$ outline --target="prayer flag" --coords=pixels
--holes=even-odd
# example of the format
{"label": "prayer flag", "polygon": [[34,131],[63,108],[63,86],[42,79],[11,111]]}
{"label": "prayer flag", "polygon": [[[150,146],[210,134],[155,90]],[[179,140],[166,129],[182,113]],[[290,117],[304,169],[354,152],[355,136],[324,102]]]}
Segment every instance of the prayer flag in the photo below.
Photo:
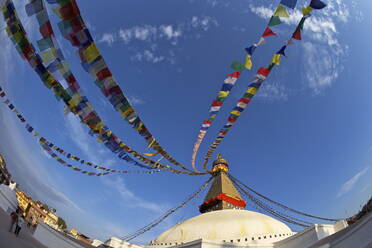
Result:
{"label": "prayer flag", "polygon": [[288,12],[287,12],[286,8],[281,5],[279,5],[274,13],[274,16],[279,17],[288,18],[289,16]]}
{"label": "prayer flag", "polygon": [[54,47],[53,42],[51,37],[47,37],[37,41],[37,44],[40,50],[43,51],[47,49]]}
{"label": "prayer flag", "polygon": [[294,9],[297,3],[297,0],[281,0],[280,4],[284,5],[290,8]]}
{"label": "prayer flag", "polygon": [[85,61],[89,63],[93,62],[100,54],[95,44],[96,43],[91,43],[90,45],[84,48],[80,49],[79,48],[81,56],[82,54],[82,59]]}
{"label": "prayer flag", "polygon": [[302,12],[304,16],[306,16],[310,14],[312,12],[313,8],[309,6],[302,8]]}
{"label": "prayer flag", "polygon": [[272,16],[269,22],[268,26],[270,26],[270,27],[278,25],[282,23],[282,22],[278,16]]}
{"label": "prayer flag", "polygon": [[292,38],[297,40],[301,40],[302,39],[301,36],[301,29],[297,28],[295,32],[293,33]]}
{"label": "prayer flag", "polygon": [[241,62],[237,61],[234,61],[231,65],[230,67],[234,70],[237,71],[241,72],[244,68],[244,66]]}
{"label": "prayer flag", "polygon": [[277,53],[278,54],[282,54],[280,55],[286,56],[285,51],[285,50],[287,46],[288,45],[284,45]]}
{"label": "prayer flag", "polygon": [[43,10],[44,8],[42,2],[42,0],[33,0],[33,1],[27,4],[26,3],[25,9],[28,16],[34,15],[34,14],[39,12]]}
{"label": "prayer flag", "polygon": [[246,52],[250,55],[252,56],[254,52],[257,47],[258,46],[253,45],[247,48],[245,48]]}
{"label": "prayer flag", "polygon": [[275,54],[272,59],[272,63],[278,65],[280,65],[280,58],[281,54]]}
{"label": "prayer flag", "polygon": [[310,7],[312,7],[314,9],[322,9],[327,6],[326,4],[319,0],[311,0]]}
{"label": "prayer flag", "polygon": [[278,35],[272,31],[269,27],[266,27],[266,28],[263,34],[262,33],[262,37],[274,36]]}
{"label": "prayer flag", "polygon": [[252,66],[251,56],[249,55],[246,56],[245,68],[249,70],[253,67]]}
{"label": "prayer flag", "polygon": [[262,37],[261,36],[257,44],[255,45],[258,46],[263,45],[265,43],[265,39]]}
{"label": "prayer flag", "polygon": [[262,75],[265,77],[267,77],[269,75],[270,71],[268,68],[260,68],[257,72],[257,74]]}

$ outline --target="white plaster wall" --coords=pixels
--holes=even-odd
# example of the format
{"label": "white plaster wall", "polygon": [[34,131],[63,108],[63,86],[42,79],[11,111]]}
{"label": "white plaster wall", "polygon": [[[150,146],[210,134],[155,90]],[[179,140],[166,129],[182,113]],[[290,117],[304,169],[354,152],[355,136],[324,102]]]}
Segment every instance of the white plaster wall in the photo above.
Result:
{"label": "white plaster wall", "polygon": [[9,213],[16,210],[18,203],[15,195],[15,191],[10,188],[9,187],[4,185],[0,185],[0,206],[5,212]]}
{"label": "white plaster wall", "polygon": [[38,223],[38,225],[33,235],[33,237],[41,243],[49,248],[84,248],[84,247],[74,242],[58,232],[54,230],[50,227],[43,223]]}
{"label": "white plaster wall", "polygon": [[315,225],[308,228],[301,232],[297,233],[297,234],[279,242],[275,243],[274,247],[277,248],[305,248],[318,241],[318,235],[316,231],[316,227]]}
{"label": "white plaster wall", "polygon": [[138,245],[127,242],[115,237],[113,237],[104,243],[107,245],[114,248],[143,248],[143,246]]}

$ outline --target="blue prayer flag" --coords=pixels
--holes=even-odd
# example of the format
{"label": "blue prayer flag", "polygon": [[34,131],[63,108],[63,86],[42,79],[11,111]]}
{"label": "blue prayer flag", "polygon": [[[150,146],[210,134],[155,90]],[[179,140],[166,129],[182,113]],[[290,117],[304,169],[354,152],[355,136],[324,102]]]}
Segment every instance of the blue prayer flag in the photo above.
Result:
{"label": "blue prayer flag", "polygon": [[297,0],[281,0],[280,4],[284,5],[290,8],[294,9],[297,3]]}
{"label": "blue prayer flag", "polygon": [[311,0],[310,7],[314,9],[322,9],[327,6],[326,5],[326,4],[319,0]]}

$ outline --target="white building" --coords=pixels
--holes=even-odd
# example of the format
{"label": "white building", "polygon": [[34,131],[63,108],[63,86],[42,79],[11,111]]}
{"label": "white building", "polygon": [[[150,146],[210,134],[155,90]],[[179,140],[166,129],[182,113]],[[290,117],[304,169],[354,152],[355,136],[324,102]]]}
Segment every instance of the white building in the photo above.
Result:
{"label": "white building", "polygon": [[154,240],[150,242],[147,248],[163,248],[167,247],[188,248],[232,248],[236,247],[257,248],[325,248],[331,247],[348,248],[372,248],[372,213],[366,216],[355,224],[348,226],[346,221],[342,220],[333,225],[329,224],[317,224],[309,227],[298,233],[294,232],[285,224],[269,216],[252,211],[244,210],[245,203],[227,175],[228,171],[227,161],[219,157],[214,163],[213,169],[215,178],[213,183],[206,197],[204,202],[200,207],[201,214],[176,225],[164,232]]}
{"label": "white building", "polygon": [[11,213],[11,212],[16,210],[18,205],[18,200],[17,202],[15,187],[16,189],[16,183],[12,183],[14,184],[10,184],[9,186],[1,184],[0,187],[0,207],[6,212]]}

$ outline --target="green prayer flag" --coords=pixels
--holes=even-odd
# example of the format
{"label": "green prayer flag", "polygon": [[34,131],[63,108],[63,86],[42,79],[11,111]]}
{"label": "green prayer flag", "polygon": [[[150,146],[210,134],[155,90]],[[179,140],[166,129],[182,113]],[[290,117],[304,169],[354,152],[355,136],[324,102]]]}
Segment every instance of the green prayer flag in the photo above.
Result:
{"label": "green prayer flag", "polygon": [[236,71],[242,71],[244,70],[244,66],[241,62],[237,61],[234,61],[231,65],[230,67],[232,67],[230,68]]}
{"label": "green prayer flag", "polygon": [[270,20],[268,25],[271,27],[274,26],[281,24],[282,22],[278,16],[272,16]]}
{"label": "green prayer flag", "polygon": [[48,49],[52,47],[53,47],[53,42],[51,38],[52,37],[48,37],[37,41],[37,44],[41,52],[42,51],[46,50]]}
{"label": "green prayer flag", "polygon": [[304,16],[300,21],[300,22],[298,26],[302,31],[304,24],[304,23],[306,19]]}

